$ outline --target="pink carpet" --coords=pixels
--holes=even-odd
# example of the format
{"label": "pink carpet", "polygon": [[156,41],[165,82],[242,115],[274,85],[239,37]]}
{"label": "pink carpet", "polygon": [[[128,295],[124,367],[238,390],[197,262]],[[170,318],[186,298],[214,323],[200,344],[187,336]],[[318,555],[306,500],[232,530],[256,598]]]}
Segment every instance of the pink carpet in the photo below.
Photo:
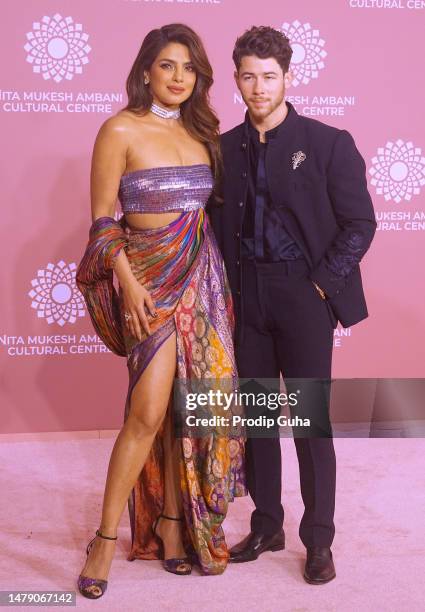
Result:
{"label": "pink carpet", "polygon": [[[77,608],[112,610],[246,610],[306,612],[335,611],[418,611],[424,609],[425,509],[425,439],[335,439],[338,465],[337,486],[336,535],[333,547],[337,578],[327,585],[312,586],[305,583],[301,575],[305,552],[298,536],[298,524],[302,511],[295,451],[292,440],[283,440],[285,529],[287,538],[287,550],[263,554],[257,561],[241,565],[230,565],[222,576],[203,577],[195,571],[191,576],[180,577],[165,573],[158,561],[126,561],[130,535],[127,511],[123,516],[119,531],[119,539],[107,594],[97,602],[86,600],[77,593]],[[113,438],[98,439],[83,437],[79,439],[14,442],[0,443],[1,483],[2,501],[0,510],[1,530],[0,590],[76,590],[75,580],[83,564],[86,544],[98,526],[105,475]],[[248,497],[232,503],[225,525],[228,542],[231,546],[247,533],[252,505]]]}

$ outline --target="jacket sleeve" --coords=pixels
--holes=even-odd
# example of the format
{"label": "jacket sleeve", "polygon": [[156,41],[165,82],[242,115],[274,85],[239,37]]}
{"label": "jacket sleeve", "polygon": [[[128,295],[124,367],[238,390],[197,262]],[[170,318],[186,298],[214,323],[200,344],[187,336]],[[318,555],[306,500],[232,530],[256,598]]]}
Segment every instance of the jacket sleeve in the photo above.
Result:
{"label": "jacket sleeve", "polygon": [[223,247],[222,240],[222,208],[223,204],[217,203],[213,194],[210,198],[207,204],[206,209],[211,227],[212,227],[215,239],[221,251]]}
{"label": "jacket sleeve", "polygon": [[327,297],[331,298],[342,292],[350,274],[359,263],[367,251],[370,245],[376,230],[376,222],[372,202],[367,187],[365,162],[357,149],[353,139],[349,132],[342,130],[337,134],[327,172],[327,183],[328,193],[339,229],[321,261],[311,273],[310,277],[325,293]]}

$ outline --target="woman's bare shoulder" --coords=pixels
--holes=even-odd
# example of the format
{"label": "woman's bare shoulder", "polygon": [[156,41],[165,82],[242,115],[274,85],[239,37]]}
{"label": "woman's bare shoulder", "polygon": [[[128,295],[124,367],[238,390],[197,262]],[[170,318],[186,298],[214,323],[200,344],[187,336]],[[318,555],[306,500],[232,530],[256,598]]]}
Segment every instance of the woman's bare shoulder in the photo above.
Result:
{"label": "woman's bare shoulder", "polygon": [[130,111],[122,110],[117,113],[105,121],[101,126],[99,131],[99,135],[104,137],[116,139],[126,139],[130,138],[137,132],[139,133],[144,130],[144,117],[139,117]]}

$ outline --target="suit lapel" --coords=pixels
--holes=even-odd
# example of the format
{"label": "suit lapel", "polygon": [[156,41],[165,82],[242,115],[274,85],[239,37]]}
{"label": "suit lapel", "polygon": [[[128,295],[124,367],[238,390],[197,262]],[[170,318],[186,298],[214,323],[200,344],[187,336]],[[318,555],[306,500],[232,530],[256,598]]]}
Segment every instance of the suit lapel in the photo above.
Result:
{"label": "suit lapel", "polygon": [[289,108],[289,112],[286,118],[280,127],[276,135],[268,144],[266,156],[266,171],[272,201],[276,207],[282,204],[286,191],[293,188],[294,172],[292,158],[293,154],[298,150],[296,146],[297,134],[298,115],[293,106],[287,102]]}
{"label": "suit lapel", "polygon": [[276,136],[268,143],[266,158],[266,165],[267,179],[272,200],[287,232],[298,245],[302,251],[308,263],[312,265],[310,253],[304,248],[305,242],[297,222],[288,203],[289,199],[293,202],[291,195],[295,188],[297,168],[293,167],[293,157],[300,149],[300,140],[299,117],[292,105],[287,103],[291,110],[279,129]]}

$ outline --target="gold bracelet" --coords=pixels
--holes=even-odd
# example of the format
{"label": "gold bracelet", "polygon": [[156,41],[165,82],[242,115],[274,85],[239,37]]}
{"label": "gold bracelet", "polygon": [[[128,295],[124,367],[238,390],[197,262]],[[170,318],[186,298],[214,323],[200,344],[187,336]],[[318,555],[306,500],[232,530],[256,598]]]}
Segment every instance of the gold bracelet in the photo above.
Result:
{"label": "gold bracelet", "polygon": [[312,281],[315,287],[319,293],[321,298],[324,300],[326,299],[326,296],[323,290],[313,281]]}

